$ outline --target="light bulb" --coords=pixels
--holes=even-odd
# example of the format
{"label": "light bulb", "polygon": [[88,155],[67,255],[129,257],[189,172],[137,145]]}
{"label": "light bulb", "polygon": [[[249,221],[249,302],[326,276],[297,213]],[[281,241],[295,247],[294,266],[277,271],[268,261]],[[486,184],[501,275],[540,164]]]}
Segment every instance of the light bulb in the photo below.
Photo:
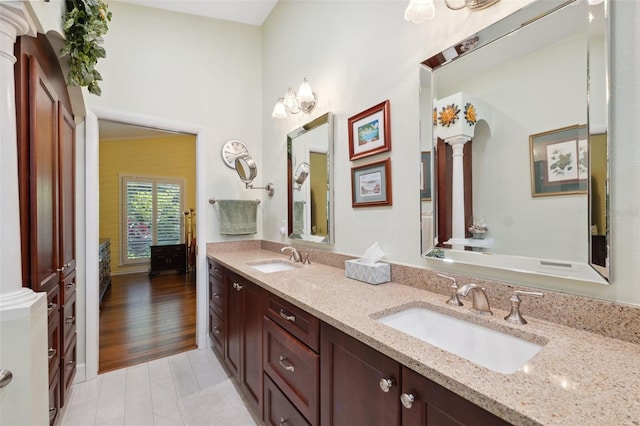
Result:
{"label": "light bulb", "polygon": [[304,102],[305,103],[309,103],[314,101],[314,96],[311,88],[306,78],[305,77],[299,88],[297,96],[297,99],[300,104]]}
{"label": "light bulb", "polygon": [[404,16],[405,20],[415,23],[420,23],[433,18],[435,14],[435,8],[433,0],[410,0],[409,4],[405,10]]}
{"label": "light bulb", "polygon": [[272,115],[273,118],[280,119],[285,119],[287,118],[287,114],[285,106],[283,100],[283,98],[279,98],[276,103],[273,110]]}
{"label": "light bulb", "polygon": [[297,114],[300,110],[294,91],[290,88],[289,88],[284,97],[284,102],[283,100],[284,105],[287,109],[287,110],[293,114]]}

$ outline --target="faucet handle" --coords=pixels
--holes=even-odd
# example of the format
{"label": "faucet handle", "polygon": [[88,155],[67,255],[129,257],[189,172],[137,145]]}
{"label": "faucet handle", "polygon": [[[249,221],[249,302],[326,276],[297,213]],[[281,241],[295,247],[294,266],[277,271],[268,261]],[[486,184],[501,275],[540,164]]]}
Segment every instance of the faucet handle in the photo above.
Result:
{"label": "faucet handle", "polygon": [[458,295],[458,286],[455,278],[445,275],[438,273],[437,275],[443,278],[444,278],[448,279],[452,281],[451,287],[452,291],[450,297],[446,302],[448,304],[454,306],[463,306],[463,303],[459,300]]}
{"label": "faucet handle", "polygon": [[516,290],[513,295],[510,299],[511,305],[511,311],[504,319],[508,322],[522,325],[527,324],[527,321],[522,317],[520,313],[519,308],[521,301],[520,296],[542,297],[545,295],[540,292],[533,292]]}
{"label": "faucet handle", "polygon": [[312,249],[305,249],[304,254],[302,261],[303,264],[311,264],[309,257],[310,254],[314,252],[313,251]]}

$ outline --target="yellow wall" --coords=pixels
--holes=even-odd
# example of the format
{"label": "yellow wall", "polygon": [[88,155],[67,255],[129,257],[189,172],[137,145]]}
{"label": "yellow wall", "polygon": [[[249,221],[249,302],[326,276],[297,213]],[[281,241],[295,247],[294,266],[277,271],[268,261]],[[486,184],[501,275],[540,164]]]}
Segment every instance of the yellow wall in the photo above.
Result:
{"label": "yellow wall", "polygon": [[111,263],[112,273],[125,273],[130,266],[120,266],[120,175],[128,175],[181,178],[185,180],[185,209],[195,209],[195,188],[196,184],[195,151],[195,135],[177,135],[159,138],[109,141],[101,141],[99,145],[99,192],[100,238],[111,238]]}

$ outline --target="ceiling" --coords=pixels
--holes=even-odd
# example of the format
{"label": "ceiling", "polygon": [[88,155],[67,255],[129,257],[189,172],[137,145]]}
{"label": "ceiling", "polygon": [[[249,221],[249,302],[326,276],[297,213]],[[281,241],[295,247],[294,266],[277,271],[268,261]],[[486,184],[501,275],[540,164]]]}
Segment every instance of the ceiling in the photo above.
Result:
{"label": "ceiling", "polygon": [[117,0],[126,3],[137,4],[143,6],[157,8],[189,14],[261,26],[276,4],[278,0]]}
{"label": "ceiling", "polygon": [[[117,1],[189,14],[261,26],[266,19],[278,0],[145,0],[117,0]],[[101,141],[158,137],[167,136],[172,133],[153,129],[104,120],[99,120],[99,137]]]}

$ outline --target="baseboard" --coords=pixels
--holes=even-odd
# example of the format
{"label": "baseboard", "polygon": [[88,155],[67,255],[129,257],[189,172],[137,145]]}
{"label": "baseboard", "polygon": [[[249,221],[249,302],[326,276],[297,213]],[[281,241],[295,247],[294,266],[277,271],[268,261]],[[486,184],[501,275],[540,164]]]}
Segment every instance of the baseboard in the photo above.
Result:
{"label": "baseboard", "polygon": [[80,383],[86,381],[86,365],[87,364],[83,363],[81,364],[77,364],[76,367],[76,371],[75,376],[73,382],[73,384]]}

